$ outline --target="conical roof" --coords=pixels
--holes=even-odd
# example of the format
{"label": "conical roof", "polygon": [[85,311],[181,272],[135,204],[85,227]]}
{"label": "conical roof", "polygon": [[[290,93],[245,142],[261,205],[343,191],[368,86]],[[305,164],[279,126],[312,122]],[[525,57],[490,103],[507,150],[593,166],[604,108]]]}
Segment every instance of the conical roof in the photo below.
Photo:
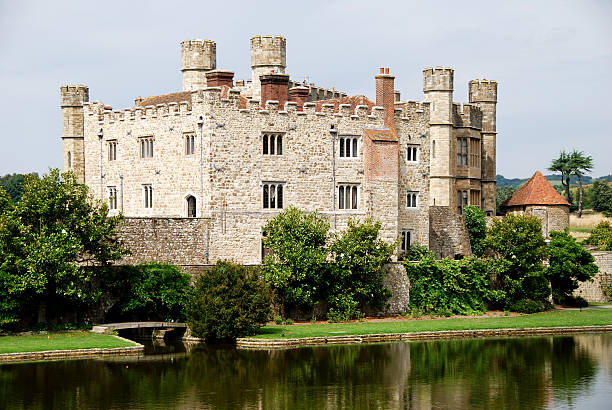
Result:
{"label": "conical roof", "polygon": [[536,171],[534,175],[523,185],[506,201],[500,206],[507,207],[531,205],[570,205],[554,188],[546,179],[540,171]]}

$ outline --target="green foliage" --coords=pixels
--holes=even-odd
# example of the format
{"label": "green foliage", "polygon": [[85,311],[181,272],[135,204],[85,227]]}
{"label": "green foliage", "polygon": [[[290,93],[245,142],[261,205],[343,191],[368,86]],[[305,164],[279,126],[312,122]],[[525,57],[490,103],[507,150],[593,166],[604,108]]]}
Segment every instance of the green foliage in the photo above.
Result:
{"label": "green foliage", "polygon": [[410,282],[410,305],[412,310],[420,313],[444,315],[459,314],[463,315],[481,313],[485,311],[484,299],[499,298],[499,292],[490,292],[489,287],[490,266],[485,260],[474,258],[469,258],[461,260],[455,260],[445,259],[437,261],[429,254],[416,263],[410,262],[404,262]]}
{"label": "green foliage", "polygon": [[507,305],[509,310],[516,312],[529,314],[541,312],[550,309],[550,305],[543,301],[537,301],[530,299],[519,299],[521,300],[512,301]]}
{"label": "green foliage", "polygon": [[468,231],[470,240],[472,253],[477,256],[482,256],[484,252],[483,242],[486,236],[486,221],[484,212],[480,208],[473,206],[466,206],[463,210],[464,218],[465,216],[466,227]]}
{"label": "green foliage", "polygon": [[[158,263],[147,263],[133,266],[122,266],[117,269],[112,269],[117,285],[111,293],[119,298],[118,303],[113,307],[119,317],[112,320],[152,320],[181,321],[185,320],[185,311],[190,289],[190,276],[181,272],[179,268],[173,265]],[[106,274],[108,279],[111,279],[111,270],[109,269]]]}
{"label": "green foliage", "polygon": [[597,246],[599,250],[608,251],[612,250],[612,225],[606,221],[602,221],[592,230],[590,236],[584,242],[585,244]]}
{"label": "green foliage", "polygon": [[558,158],[554,159],[548,169],[551,171],[561,172],[561,182],[564,188],[565,194],[565,199],[571,203],[571,200],[569,192],[570,182],[570,178],[573,173],[573,169],[571,155],[562,150]]}
{"label": "green foliage", "polygon": [[600,212],[608,213],[612,213],[612,187],[607,182],[600,180],[596,180],[593,184],[589,190],[591,199],[591,205],[594,210]]}
{"label": "green foliage", "polygon": [[370,219],[360,221],[349,219],[348,228],[335,238],[329,249],[333,260],[328,281],[328,302],[331,314],[337,317],[357,317],[359,310],[367,305],[377,308],[381,308],[391,295],[389,290],[383,286],[383,273],[381,269],[384,264],[390,261],[391,256],[397,247],[397,244],[388,244],[378,238],[381,224]]}
{"label": "green foliage", "polygon": [[232,341],[239,337],[255,334],[260,325],[267,321],[271,311],[271,296],[269,288],[265,282],[259,279],[258,270],[224,261],[220,261],[210,270],[197,278],[192,296],[189,301],[187,314],[189,326],[195,336],[204,338],[208,341]]}
{"label": "green foliage", "polygon": [[544,268],[542,262],[547,255],[547,250],[542,233],[540,220],[534,217],[521,215],[507,215],[506,217],[495,221],[492,227],[488,230],[484,245],[493,252],[496,269],[496,287],[505,292],[506,298],[503,303],[507,308],[514,302],[524,299],[528,299],[545,304],[550,293],[548,289],[546,278],[542,275]]}
{"label": "green foliage", "polygon": [[278,293],[285,303],[307,309],[311,309],[325,294],[324,283],[327,266],[326,261],[327,253],[325,246],[329,225],[327,220],[316,213],[306,214],[294,207],[289,207],[267,222],[264,228],[264,246],[272,250],[272,254],[265,257],[263,264],[263,275]]}
{"label": "green foliage", "polygon": [[333,323],[336,322],[342,322],[349,321],[352,319],[364,317],[359,308],[359,303],[352,292],[347,294],[338,294],[330,297],[330,307],[328,313],[328,320]]}
{"label": "green foliage", "polygon": [[71,172],[60,175],[59,170],[54,169],[40,179],[34,176],[26,176],[23,196],[19,202],[9,205],[4,194],[0,195],[0,314],[2,321],[35,316],[35,309],[39,310],[39,319],[44,320],[44,313],[58,317],[68,308],[72,309],[97,300],[102,294],[91,283],[96,280],[95,273],[86,269],[86,265],[108,265],[128,252],[116,238],[119,217],[108,217],[107,206],[91,201],[86,186],[77,183],[75,176]]}
{"label": "green foliage", "polygon": [[8,174],[0,177],[0,188],[3,188],[9,195],[13,202],[17,202],[21,199],[24,189],[25,177],[29,175],[34,178],[38,178],[38,175],[36,173],[28,174],[18,174]]}
{"label": "green foliage", "polygon": [[496,214],[499,215],[501,214],[500,206],[513,195],[517,188],[513,186],[504,186],[496,188]]}
{"label": "green foliage", "polygon": [[549,265],[545,271],[545,275],[550,281],[552,289],[553,300],[560,304],[564,298],[568,298],[574,290],[578,288],[580,282],[588,280],[593,277],[598,270],[594,257],[589,252],[576,242],[574,238],[563,232],[550,232],[551,239],[548,246],[549,254]]}
{"label": "green foliage", "polygon": [[417,261],[422,259],[427,256],[435,258],[435,256],[426,246],[422,246],[412,245],[408,250],[403,260],[410,261]]}

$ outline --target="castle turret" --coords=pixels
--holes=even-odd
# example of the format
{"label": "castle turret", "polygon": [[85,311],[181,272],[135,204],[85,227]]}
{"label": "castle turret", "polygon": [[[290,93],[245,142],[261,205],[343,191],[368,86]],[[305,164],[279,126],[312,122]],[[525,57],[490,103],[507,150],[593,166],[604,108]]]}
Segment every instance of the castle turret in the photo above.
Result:
{"label": "castle turret", "polygon": [[469,102],[479,107],[482,112],[482,156],[483,160],[481,181],[482,187],[483,211],[488,215],[495,215],[496,203],[496,114],[497,92],[497,81],[481,80],[473,80],[469,82]]}
{"label": "castle turret", "polygon": [[68,85],[60,87],[60,104],[62,111],[62,142],[63,148],[62,170],[65,172],[70,170],[75,173],[79,182],[84,183],[85,170],[84,167],[84,120],[83,103],[89,101],[89,90],[87,86],[81,85]]}
{"label": "castle turret", "polygon": [[181,43],[181,55],[182,87],[182,91],[190,91],[205,88],[207,85],[205,72],[216,69],[216,42],[209,40],[186,40]]}
{"label": "castle turret", "polygon": [[284,74],[286,66],[286,40],[283,36],[259,35],[251,38],[251,57],[252,79],[252,97],[257,100],[261,100],[261,87],[260,76],[265,74],[274,73]]}
{"label": "castle turret", "polygon": [[431,146],[430,165],[430,206],[453,206],[456,194],[454,193],[455,157],[456,143],[452,137],[452,114],[453,80],[454,72],[452,68],[444,68],[439,67],[423,69],[425,101],[430,103],[430,142]]}

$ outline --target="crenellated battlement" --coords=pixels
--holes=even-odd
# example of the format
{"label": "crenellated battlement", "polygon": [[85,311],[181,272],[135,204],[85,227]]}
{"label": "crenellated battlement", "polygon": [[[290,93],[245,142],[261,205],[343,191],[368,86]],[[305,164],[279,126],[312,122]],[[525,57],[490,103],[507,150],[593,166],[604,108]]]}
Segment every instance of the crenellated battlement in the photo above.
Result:
{"label": "crenellated battlement", "polygon": [[497,103],[497,81],[483,79],[481,80],[477,79],[469,82],[469,101],[473,103],[476,102],[486,102]]}
{"label": "crenellated battlement", "polygon": [[79,107],[89,100],[89,88],[84,85],[66,85],[60,87],[60,107]]}
{"label": "crenellated battlement", "polygon": [[283,36],[261,35],[256,35],[251,38],[251,64],[252,68],[263,66],[275,66],[282,67],[283,71],[286,66],[286,40]]}
{"label": "crenellated battlement", "polygon": [[435,91],[453,91],[453,87],[454,69],[450,68],[437,67],[433,68],[425,68],[423,71],[423,78],[424,82],[423,89],[424,92]]}
{"label": "crenellated battlement", "polygon": [[212,70],[216,68],[216,42],[209,40],[186,40],[181,42],[181,70]]}
{"label": "crenellated battlement", "polygon": [[482,128],[482,112],[478,106],[472,105],[468,103],[463,104],[457,103],[453,103],[453,125],[456,127],[470,127],[480,129]]}

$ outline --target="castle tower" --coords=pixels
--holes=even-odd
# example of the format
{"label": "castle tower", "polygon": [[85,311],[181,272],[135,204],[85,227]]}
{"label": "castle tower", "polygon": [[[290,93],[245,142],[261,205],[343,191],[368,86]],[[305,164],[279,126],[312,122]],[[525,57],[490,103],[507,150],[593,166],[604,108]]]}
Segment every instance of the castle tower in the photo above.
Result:
{"label": "castle tower", "polygon": [[62,111],[62,170],[65,172],[71,170],[76,174],[77,180],[81,183],[85,183],[84,152],[84,118],[83,103],[89,101],[89,91],[87,86],[81,85],[74,86],[70,85],[60,87],[60,104]]}
{"label": "castle tower", "polygon": [[454,191],[455,157],[456,143],[452,137],[452,106],[454,69],[437,67],[423,69],[425,102],[430,103],[430,169],[430,206],[454,206],[456,200]]}
{"label": "castle tower", "polygon": [[260,76],[271,72],[284,74],[286,66],[286,40],[283,36],[259,35],[251,38],[251,57],[252,79],[252,98],[256,100],[261,100],[261,89]]}
{"label": "castle tower", "polygon": [[483,160],[482,165],[482,188],[483,210],[487,215],[494,216],[496,207],[496,114],[497,92],[497,81],[481,80],[473,80],[469,82],[469,102],[477,106],[481,109],[483,115],[482,124],[482,156]]}
{"label": "castle tower", "polygon": [[182,88],[183,91],[190,91],[205,88],[207,85],[205,72],[216,69],[216,42],[209,40],[186,40],[181,43],[181,56]]}

